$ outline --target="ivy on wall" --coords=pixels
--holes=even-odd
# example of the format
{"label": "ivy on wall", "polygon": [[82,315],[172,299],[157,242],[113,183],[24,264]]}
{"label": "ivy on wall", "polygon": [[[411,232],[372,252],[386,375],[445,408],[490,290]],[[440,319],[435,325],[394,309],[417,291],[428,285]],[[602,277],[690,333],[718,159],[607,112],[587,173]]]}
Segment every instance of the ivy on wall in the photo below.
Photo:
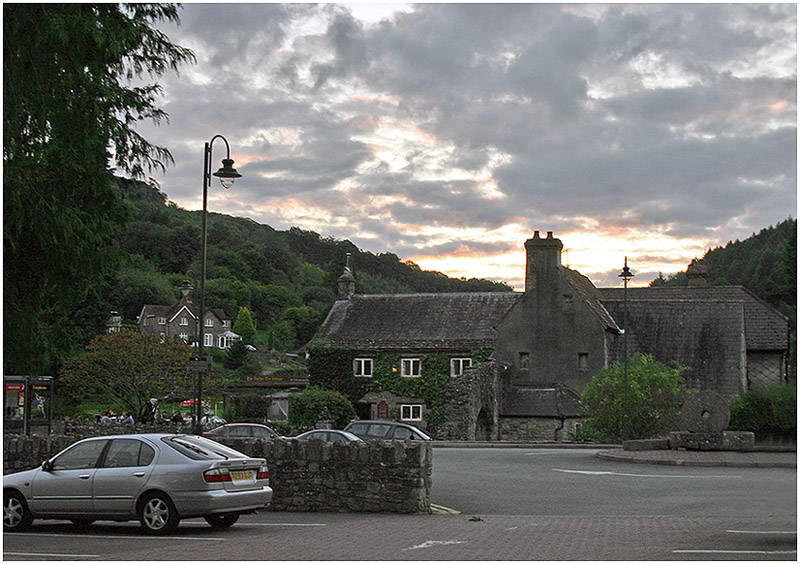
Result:
{"label": "ivy on wall", "polygon": [[[370,392],[389,392],[399,396],[415,397],[424,400],[429,406],[425,413],[424,418],[428,425],[428,430],[433,431],[444,422],[446,388],[451,380],[450,373],[450,361],[452,355],[433,353],[418,355],[391,352],[369,353],[351,346],[329,347],[319,342],[313,342],[309,348],[309,385],[321,387],[338,391],[354,403]],[[401,377],[401,358],[421,358],[421,377]],[[354,377],[353,363],[356,358],[371,358],[373,362],[373,377]],[[493,352],[493,348],[481,348],[469,352],[474,365],[487,361]]]}

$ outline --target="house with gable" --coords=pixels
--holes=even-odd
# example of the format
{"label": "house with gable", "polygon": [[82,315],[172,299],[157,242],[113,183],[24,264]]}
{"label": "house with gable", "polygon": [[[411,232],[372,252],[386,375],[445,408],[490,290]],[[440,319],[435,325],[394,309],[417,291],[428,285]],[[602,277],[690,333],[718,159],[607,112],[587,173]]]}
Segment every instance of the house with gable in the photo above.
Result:
{"label": "house with gable", "polygon": [[[320,346],[347,351],[352,360],[351,379],[372,378],[379,355],[392,354],[394,373],[356,400],[359,417],[403,420],[425,427],[426,412],[434,407],[422,397],[399,397],[391,378],[439,378],[426,372],[422,360],[427,354],[449,359],[450,367],[443,417],[437,422],[436,437],[458,439],[511,440],[564,438],[578,420],[578,397],[590,379],[602,369],[622,359],[623,318],[627,320],[627,351],[647,353],[664,363],[675,361],[689,368],[684,377],[689,387],[715,391],[732,400],[740,389],[785,381],[789,333],[789,320],[741,286],[705,286],[700,263],[692,263],[689,288],[628,288],[626,300],[621,288],[597,288],[587,277],[561,264],[562,243],[549,232],[542,238],[538,231],[526,243],[525,292],[397,295],[354,295],[354,279],[348,265],[340,280],[340,299],[334,305],[318,334]],[[475,350],[491,350],[490,362],[477,365]],[[312,362],[311,378],[324,383],[325,376]]]}
{"label": "house with gable", "polygon": [[[197,342],[199,310],[199,303],[195,303],[193,299],[193,289],[189,281],[185,280],[181,286],[181,297],[177,303],[168,306],[148,304],[144,305],[138,319],[138,326],[141,333],[158,335],[163,338],[170,337],[177,337],[190,344]],[[240,337],[231,331],[233,321],[221,308],[206,308],[203,326],[204,347],[227,349]]]}

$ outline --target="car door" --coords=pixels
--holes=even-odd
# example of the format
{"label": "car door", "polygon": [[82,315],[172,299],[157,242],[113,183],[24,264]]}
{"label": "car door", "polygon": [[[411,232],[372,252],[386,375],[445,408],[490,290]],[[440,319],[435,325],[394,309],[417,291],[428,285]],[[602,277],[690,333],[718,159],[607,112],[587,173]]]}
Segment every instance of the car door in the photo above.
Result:
{"label": "car door", "polygon": [[153,446],[139,439],[113,439],[95,475],[93,491],[95,513],[101,514],[129,516],[135,513],[135,501],[145,486],[153,470],[156,452]]}
{"label": "car door", "polygon": [[34,513],[76,514],[93,512],[92,490],[93,482],[101,454],[108,443],[108,439],[80,441],[48,463],[47,469],[40,470],[32,484],[30,504]]}
{"label": "car door", "polygon": [[236,426],[228,429],[228,436],[231,438],[251,438],[252,434],[251,427],[242,425],[244,426]]}

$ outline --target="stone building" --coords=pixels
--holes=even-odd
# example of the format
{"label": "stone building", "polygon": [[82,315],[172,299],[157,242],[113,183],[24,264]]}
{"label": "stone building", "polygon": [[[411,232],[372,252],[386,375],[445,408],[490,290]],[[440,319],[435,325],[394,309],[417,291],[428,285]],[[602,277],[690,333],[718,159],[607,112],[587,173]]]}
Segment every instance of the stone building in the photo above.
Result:
{"label": "stone building", "polygon": [[[181,286],[182,295],[178,302],[170,306],[148,304],[144,305],[138,319],[138,326],[141,333],[158,335],[162,337],[178,337],[188,343],[197,342],[199,310],[199,302],[195,303],[193,299],[193,289],[187,279]],[[204,347],[211,348],[228,349],[239,336],[232,332],[232,319],[220,308],[206,308],[203,326]]]}
{"label": "stone building", "polygon": [[[390,351],[399,356],[399,377],[426,377],[420,372],[419,357],[434,352],[450,357],[452,379],[448,386],[445,420],[437,436],[467,439],[560,439],[578,420],[578,397],[593,375],[622,358],[622,318],[627,318],[627,351],[651,354],[662,363],[677,362],[690,368],[684,375],[689,388],[715,391],[732,400],[742,388],[785,382],[789,332],[789,320],[741,286],[705,286],[704,265],[694,260],[689,269],[689,287],[628,288],[626,300],[621,288],[597,288],[587,277],[561,264],[562,243],[549,232],[542,238],[538,231],[526,243],[525,292],[398,295],[356,295],[349,265],[340,281],[340,295],[319,333],[322,345],[354,351],[353,378],[371,377],[376,353]],[[409,408],[394,409],[393,397],[373,392],[361,398],[359,417],[404,419]],[[489,366],[472,366],[471,355],[477,348],[493,350]],[[415,398],[400,398],[400,405],[418,405]],[[429,407],[419,404],[415,419]]]}

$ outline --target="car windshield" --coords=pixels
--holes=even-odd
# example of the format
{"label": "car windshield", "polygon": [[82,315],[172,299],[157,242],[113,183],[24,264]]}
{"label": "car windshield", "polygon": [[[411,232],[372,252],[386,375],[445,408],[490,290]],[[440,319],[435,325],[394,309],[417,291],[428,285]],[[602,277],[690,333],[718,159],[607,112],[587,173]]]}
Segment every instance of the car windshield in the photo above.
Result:
{"label": "car windshield", "polygon": [[180,435],[176,436],[162,437],[162,441],[185,456],[195,460],[225,460],[235,458],[248,458],[245,454],[211,440],[201,437],[185,435]]}

